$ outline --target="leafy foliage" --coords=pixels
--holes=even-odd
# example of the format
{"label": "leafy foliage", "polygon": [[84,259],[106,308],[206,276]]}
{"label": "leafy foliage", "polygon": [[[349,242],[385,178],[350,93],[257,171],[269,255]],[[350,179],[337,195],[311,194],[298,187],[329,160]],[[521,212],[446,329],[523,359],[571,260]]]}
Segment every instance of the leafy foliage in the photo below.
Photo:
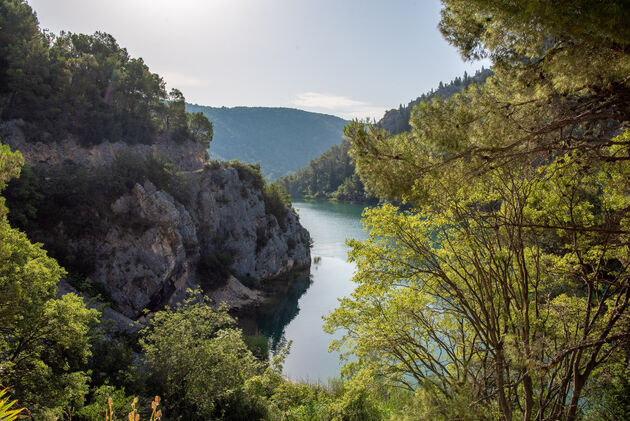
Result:
{"label": "leafy foliage", "polygon": [[[502,416],[510,419],[518,408],[526,408],[546,419],[560,415],[551,411],[571,411],[563,405],[580,393],[586,379],[627,337],[624,320],[628,306],[628,245],[615,241],[613,231],[626,230],[628,218],[619,221],[617,212],[628,207],[627,197],[619,201],[616,181],[627,176],[628,167],[607,167],[607,171],[587,169],[566,156],[563,161],[535,169],[530,166],[494,172],[464,186],[450,186],[442,200],[432,199],[433,207],[422,212],[402,213],[390,205],[367,212],[365,222],[371,237],[367,242],[352,242],[351,258],[357,262],[357,289],[328,319],[328,329],[343,328],[347,333],[334,347],[346,349],[358,359],[347,368],[381,373],[413,390],[434,391],[437,401],[456,398],[465,386],[464,401],[473,399],[492,413],[497,395]],[[581,225],[583,231],[560,231],[550,243],[544,239],[545,226],[560,227],[565,224]],[[576,385],[570,394],[563,385],[569,383]]]}
{"label": "leafy foliage", "polygon": [[[12,178],[19,177],[21,167],[24,162],[21,153],[17,152],[12,152],[7,145],[0,144],[0,192],[6,188],[7,184]],[[8,211],[5,205],[5,198],[0,196],[0,219],[5,219]]]}
{"label": "leafy foliage", "polygon": [[283,230],[286,230],[286,216],[291,208],[291,202],[290,197],[282,185],[275,183],[269,183],[264,186],[263,191],[263,196],[265,207],[265,212],[274,216]]}
{"label": "leafy foliage", "polygon": [[[388,205],[368,213],[366,223],[372,234],[367,243],[352,242],[358,288],[328,319],[328,329],[345,328],[347,342],[334,344],[356,357],[345,369],[356,377],[379,373],[391,382],[417,391],[420,415],[432,419],[436,411],[458,419],[473,416],[464,403],[473,401],[481,419],[575,419],[599,398],[587,386],[599,370],[606,371],[617,362],[628,339],[628,305],[630,298],[628,247],[629,219],[628,77],[630,62],[627,47],[630,41],[623,19],[629,11],[621,2],[608,2],[606,7],[591,2],[502,2],[445,0],[441,28],[448,40],[457,46],[465,57],[491,56],[494,73],[483,86],[472,86],[452,98],[421,102],[412,111],[410,132],[391,136],[382,128],[356,121],[346,128],[359,174],[373,194],[405,201],[415,209],[408,214]],[[591,22],[574,26],[573,18]]]}
{"label": "leafy foliage", "polygon": [[16,400],[12,401],[9,401],[8,390],[9,389],[5,388],[0,391],[0,421],[15,421],[26,408],[16,408],[12,409],[17,402]]}
{"label": "leafy foliage", "polygon": [[[89,326],[97,321],[98,311],[86,308],[82,299],[74,294],[67,294],[57,299],[57,284],[65,272],[38,244],[31,243],[23,233],[9,226],[5,215],[0,221],[0,310],[0,382],[14,386],[16,396],[36,414],[60,415],[64,412],[71,412],[82,404],[87,388],[87,375],[81,368],[90,354],[89,345]],[[11,152],[2,144],[3,162],[0,172],[1,188],[9,178],[19,173],[20,154]]]}
{"label": "leafy foliage", "polygon": [[242,392],[246,379],[254,375],[262,369],[261,364],[248,349],[235,325],[235,321],[227,313],[225,307],[214,311],[198,292],[173,309],[167,309],[154,315],[150,320],[150,325],[143,333],[141,344],[156,381],[164,390],[159,391],[170,410],[187,419],[192,417],[208,419],[228,414],[243,396]]}

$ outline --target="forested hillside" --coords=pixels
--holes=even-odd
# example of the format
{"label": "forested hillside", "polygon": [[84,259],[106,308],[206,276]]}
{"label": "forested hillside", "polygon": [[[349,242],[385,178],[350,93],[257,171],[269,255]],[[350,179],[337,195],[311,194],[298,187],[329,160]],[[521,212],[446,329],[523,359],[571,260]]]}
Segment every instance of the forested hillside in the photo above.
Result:
{"label": "forested hillside", "polygon": [[343,140],[340,145],[335,145],[318,157],[310,161],[308,165],[295,173],[279,178],[276,182],[283,186],[292,197],[301,198],[327,200],[337,200],[345,202],[352,202],[365,203],[378,201],[377,197],[369,196],[365,191],[364,186],[355,170],[354,162],[348,153],[350,146],[349,140]]}
{"label": "forested hillside", "polygon": [[465,72],[462,78],[458,77],[446,84],[440,82],[437,88],[430,91],[409,102],[406,106],[400,105],[398,109],[391,109],[385,112],[384,116],[378,121],[377,126],[387,130],[387,132],[393,135],[411,130],[410,121],[412,111],[415,106],[426,100],[431,100],[435,98],[448,98],[460,92],[472,84],[483,84],[492,73],[492,69],[487,69],[483,68],[475,72],[475,76],[470,76]]}
{"label": "forested hillside", "polygon": [[213,158],[227,160],[236,159],[250,164],[260,163],[264,177],[271,180],[304,167],[309,161],[342,140],[343,128],[348,122],[338,117],[288,108],[245,107],[221,108],[187,104],[187,111],[192,112],[201,112],[213,123],[214,129],[213,145],[210,153]]}
{"label": "forested hillside", "polygon": [[[315,159],[311,160],[308,165],[300,169],[293,174],[282,177],[276,181],[285,187],[288,193],[295,197],[311,198],[326,200],[337,200],[346,202],[373,203],[378,202],[378,198],[366,192],[364,185],[356,171],[354,161],[348,154],[351,145],[345,139],[340,145],[336,145]],[[438,98],[448,98],[460,92],[472,84],[483,84],[492,73],[491,69],[481,69],[472,78],[465,73],[462,78],[457,78],[447,84],[440,83],[437,89],[423,95],[412,101],[405,107],[401,106],[397,109],[388,110],[383,117],[376,125],[386,130],[391,134],[395,134],[411,130],[409,120],[414,107],[424,101],[431,101]]]}

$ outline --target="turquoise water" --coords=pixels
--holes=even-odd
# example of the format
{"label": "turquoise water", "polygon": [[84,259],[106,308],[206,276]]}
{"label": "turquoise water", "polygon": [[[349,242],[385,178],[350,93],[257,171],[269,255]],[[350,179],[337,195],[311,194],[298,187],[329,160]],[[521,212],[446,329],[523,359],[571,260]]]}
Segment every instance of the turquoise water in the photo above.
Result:
{"label": "turquoise water", "polygon": [[351,293],[355,285],[351,281],[355,267],[347,261],[348,248],[345,244],[345,238],[365,239],[367,235],[362,229],[360,219],[364,206],[358,205],[312,201],[294,201],[293,205],[298,212],[301,224],[310,232],[313,242],[311,253],[313,261],[310,274],[305,274],[294,282],[282,302],[275,305],[275,310],[272,315],[261,316],[259,322],[262,333],[270,337],[273,352],[292,340],[290,352],[285,362],[284,370],[286,375],[293,380],[316,381],[324,381],[339,374],[340,368],[338,354],[328,352],[328,345],[334,337],[322,331],[322,317],[332,311],[338,305],[338,299]]}

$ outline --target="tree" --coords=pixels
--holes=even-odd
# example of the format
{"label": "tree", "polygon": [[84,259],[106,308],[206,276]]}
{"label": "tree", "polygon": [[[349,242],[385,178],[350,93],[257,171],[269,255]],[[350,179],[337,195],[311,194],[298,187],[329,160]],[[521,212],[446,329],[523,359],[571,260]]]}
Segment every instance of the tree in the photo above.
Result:
{"label": "tree", "polygon": [[243,389],[246,379],[262,372],[264,367],[253,355],[245,344],[233,318],[229,316],[225,307],[214,310],[198,290],[173,309],[167,308],[151,316],[149,325],[142,333],[141,344],[156,385],[164,389],[160,391],[168,411],[186,419],[209,419],[220,418],[231,410],[236,411],[239,407],[243,407],[244,394]]}
{"label": "tree", "polygon": [[358,357],[348,368],[374,373],[413,390],[417,388],[434,391],[440,401],[448,401],[463,393],[491,413],[496,410],[502,419],[511,420],[519,413],[523,419],[573,419],[589,376],[619,351],[630,338],[628,308],[630,297],[630,257],[627,244],[628,218],[622,215],[630,200],[616,189],[630,174],[630,165],[587,169],[573,157],[567,157],[537,169],[528,165],[492,172],[464,186],[451,185],[444,198],[425,211],[404,214],[392,205],[369,211],[365,223],[371,234],[368,242],[351,242],[353,249],[349,257],[357,263],[357,289],[327,319],[328,330],[344,328],[344,338],[333,345]]}
{"label": "tree", "polygon": [[213,125],[202,112],[198,112],[194,113],[187,113],[187,118],[188,130],[191,136],[197,141],[204,144],[206,148],[209,148],[213,135]]}
{"label": "tree", "polygon": [[166,125],[167,129],[176,140],[182,140],[185,138],[187,129],[187,120],[185,108],[185,99],[181,91],[174,88],[169,93],[168,100],[167,119],[167,123]]}
{"label": "tree", "polygon": [[50,87],[48,83],[48,37],[39,31],[38,22],[29,5],[24,1],[16,1],[2,0],[0,4],[0,26],[2,30],[0,37],[0,93],[2,97],[0,104],[0,113],[5,118],[13,118],[22,112],[27,111],[36,115],[42,112],[46,106],[41,99],[49,92]]}
{"label": "tree", "polygon": [[[89,326],[97,321],[98,311],[86,308],[82,299],[74,294],[67,294],[57,299],[57,284],[65,272],[38,244],[32,244],[23,233],[11,228],[4,214],[0,220],[0,329],[0,382],[13,387],[15,396],[35,414],[40,416],[51,415],[61,416],[63,412],[71,412],[81,406],[87,390],[87,374],[80,369],[89,354]],[[0,145],[0,188],[4,187],[9,178],[18,174],[22,156],[18,152],[12,153],[5,145]]]}
{"label": "tree", "polygon": [[485,417],[511,420],[519,415],[524,419],[577,419],[581,404],[589,402],[588,383],[596,372],[616,360],[629,340],[628,305],[630,282],[628,271],[630,134],[628,130],[630,55],[626,3],[564,2],[500,2],[445,0],[440,27],[448,40],[457,46],[465,57],[492,57],[494,73],[483,86],[473,86],[453,98],[421,102],[411,113],[411,132],[393,136],[369,124],[354,122],[346,128],[359,174],[369,190],[380,196],[403,200],[415,209],[408,215],[388,206],[370,213],[367,222],[372,237],[365,243],[353,243],[359,287],[328,319],[328,329],[345,328],[350,352],[358,358],[347,370],[369,371],[437,397],[432,402],[475,402],[484,407]]}
{"label": "tree", "polygon": [[[7,145],[0,144],[0,192],[6,188],[7,184],[12,178],[16,178],[20,176],[20,169],[24,162],[22,155],[18,152],[12,152]],[[7,210],[5,206],[5,199],[0,196],[0,219],[4,220],[6,218]]]}
{"label": "tree", "polygon": [[4,191],[4,196],[11,205],[11,211],[9,215],[9,220],[11,225],[26,232],[31,227],[32,221],[36,219],[37,209],[40,207],[43,196],[40,191],[39,180],[29,165],[21,168],[20,176],[14,179],[9,183]]}

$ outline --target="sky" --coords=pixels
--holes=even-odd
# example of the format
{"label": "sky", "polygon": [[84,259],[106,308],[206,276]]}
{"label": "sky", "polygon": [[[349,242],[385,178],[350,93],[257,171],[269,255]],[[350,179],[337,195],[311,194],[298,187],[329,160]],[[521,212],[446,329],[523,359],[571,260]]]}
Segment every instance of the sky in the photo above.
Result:
{"label": "sky", "polygon": [[335,115],[345,118],[381,118],[385,110],[404,104],[437,86],[440,81],[447,82],[467,71],[470,75],[488,62],[464,62],[456,49],[444,41],[437,27],[441,8],[439,0],[171,0],[27,0],[38,16],[41,28],[57,33],[62,30],[80,33],[108,32],[134,57],[142,57],[152,72],[162,75],[168,88],[180,88],[188,102],[211,106],[258,106],[289,107]]}

